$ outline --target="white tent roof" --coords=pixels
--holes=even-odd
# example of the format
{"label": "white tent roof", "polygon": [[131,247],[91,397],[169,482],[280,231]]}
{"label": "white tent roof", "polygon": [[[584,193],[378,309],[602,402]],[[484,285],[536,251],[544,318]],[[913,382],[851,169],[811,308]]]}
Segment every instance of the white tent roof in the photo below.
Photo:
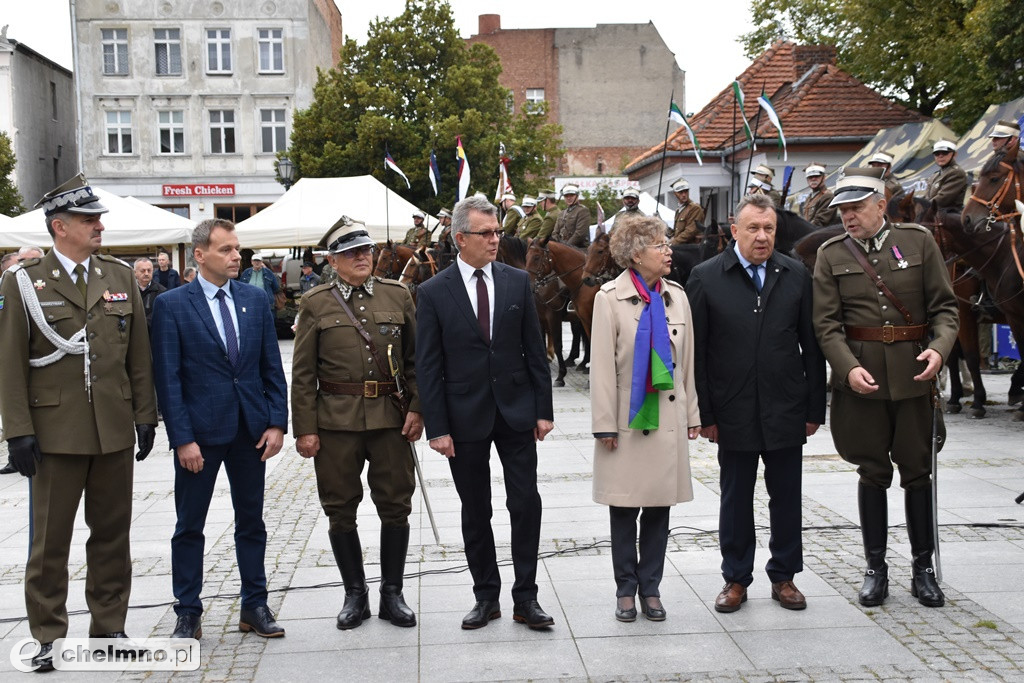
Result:
{"label": "white tent roof", "polygon": [[[317,244],[334,223],[344,215],[364,224],[372,240],[379,241],[387,239],[389,221],[391,239],[401,240],[412,225],[412,213],[420,210],[371,175],[350,177],[330,178],[302,178],[274,203],[253,216],[236,225],[236,232],[243,247],[256,248],[307,246]],[[427,218],[428,226],[436,223]]]}
{"label": "white tent roof", "polygon": [[[671,226],[674,221],[675,212],[664,204],[658,204],[653,196],[646,192],[642,191],[640,193],[638,207],[643,213],[649,216],[653,215],[657,206],[658,210],[658,215],[667,225]],[[620,214],[616,213],[605,217],[605,230],[610,231],[614,224],[615,217]],[[592,241],[596,234],[597,224],[591,224],[590,235]],[[591,217],[596,219],[596,215]]]}
{"label": "white tent roof", "polygon": [[[105,228],[102,237],[102,247],[115,247],[177,244],[190,242],[193,224],[190,220],[131,197],[121,197],[101,188],[92,188],[109,211],[100,218]],[[32,245],[49,248],[54,242],[46,230],[44,211],[40,208],[13,218],[0,219],[0,248],[6,249]]]}

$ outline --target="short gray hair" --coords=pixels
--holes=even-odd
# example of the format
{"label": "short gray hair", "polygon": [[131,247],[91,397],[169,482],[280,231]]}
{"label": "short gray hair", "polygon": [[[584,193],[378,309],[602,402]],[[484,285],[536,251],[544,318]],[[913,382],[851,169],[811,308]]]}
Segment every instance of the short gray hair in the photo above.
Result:
{"label": "short gray hair", "polygon": [[459,233],[468,233],[470,230],[470,212],[476,212],[482,213],[496,217],[497,215],[497,209],[486,197],[480,196],[471,196],[457,203],[454,208],[452,219],[452,234]]}
{"label": "short gray hair", "polygon": [[631,267],[634,257],[648,247],[665,241],[665,223],[659,218],[652,216],[639,216],[637,217],[624,217],[616,219],[610,238],[609,247],[612,256],[616,263],[623,268]]}
{"label": "short gray hair", "polygon": [[134,261],[133,267],[143,263],[149,263],[152,267],[152,260],[147,257],[140,257]]}
{"label": "short gray hair", "polygon": [[[18,257],[23,258],[33,258],[42,257],[44,253],[43,249],[37,246],[30,245],[28,246],[24,246],[19,249],[17,253]],[[36,252],[39,256],[29,256],[29,252]]]}
{"label": "short gray hair", "polygon": [[210,236],[214,228],[221,228],[230,231],[235,231],[235,226],[232,221],[224,219],[215,218],[213,219],[207,219],[199,223],[195,228],[192,235],[192,247],[193,251],[197,248],[207,249],[210,244]]}
{"label": "short gray hair", "polygon": [[775,205],[770,196],[765,194],[751,194],[743,197],[738,203],[734,212],[734,217],[738,217],[742,210],[750,206],[764,210],[775,210]]}

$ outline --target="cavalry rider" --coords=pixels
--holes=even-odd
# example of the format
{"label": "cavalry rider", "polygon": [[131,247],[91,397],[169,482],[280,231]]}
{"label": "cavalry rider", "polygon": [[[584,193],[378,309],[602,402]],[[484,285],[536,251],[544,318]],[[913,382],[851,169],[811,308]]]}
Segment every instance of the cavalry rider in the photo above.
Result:
{"label": "cavalry rider", "polygon": [[836,209],[830,205],[834,195],[827,187],[825,183],[825,166],[818,163],[813,163],[805,168],[805,176],[810,190],[810,194],[804,204],[802,211],[803,218],[814,225],[821,227],[834,224],[836,216]]}
{"label": "cavalry rider", "polygon": [[892,165],[895,159],[895,153],[884,151],[879,151],[874,154],[868,162],[868,166],[874,168],[883,168],[883,173],[882,178],[885,183],[887,198],[891,201],[895,198],[903,197],[904,191],[900,183],[896,181],[892,174]]}
{"label": "cavalry rider", "polygon": [[516,236],[523,238],[537,235],[543,222],[543,217],[536,211],[537,203],[537,199],[529,195],[524,195],[522,202],[522,206],[524,213],[524,217],[520,222],[517,231]]}
{"label": "cavalry rider", "polygon": [[945,598],[935,579],[931,556],[935,548],[932,480],[932,429],[944,438],[941,414],[932,408],[933,380],[956,340],[958,326],[957,303],[942,256],[930,231],[918,225],[889,223],[885,215],[885,187],[878,168],[849,168],[837,184],[832,205],[838,207],[845,231],[819,247],[813,280],[813,317],[820,346],[832,370],[831,433],[837,450],[843,459],[858,467],[858,505],[867,569],[858,601],[865,606],[881,606],[890,592],[886,559],[888,535],[887,490],[892,482],[895,462],[905,494],[906,521],[912,556],[911,594],[927,607],[942,607]]}
{"label": "cavalry rider", "polygon": [[402,243],[403,244],[417,249],[429,246],[430,239],[429,232],[424,222],[425,218],[425,214],[417,210],[412,214],[414,226],[408,230]]}
{"label": "cavalry rider", "polygon": [[776,208],[782,208],[782,200],[781,193],[776,190],[772,187],[774,176],[774,170],[770,167],[764,164],[759,164],[751,173],[754,178],[767,186],[764,193],[768,195],[772,200]]}
{"label": "cavalry rider", "polygon": [[622,199],[622,208],[616,214],[616,218],[623,215],[634,216],[647,216],[639,208],[639,191],[635,188],[628,188],[623,192]]}
{"label": "cavalry rider", "polygon": [[511,236],[515,234],[521,222],[525,216],[525,212],[523,208],[515,204],[516,196],[511,192],[503,195],[501,199],[501,206],[505,214],[502,226],[504,234]]}
{"label": "cavalry rider", "polygon": [[679,204],[675,212],[671,245],[689,244],[698,242],[700,238],[700,225],[704,220],[705,216],[703,208],[699,204],[690,200],[690,185],[685,179],[680,178],[673,183],[671,187]]}
{"label": "cavalry rider", "polygon": [[572,184],[566,184],[561,191],[567,207],[558,215],[552,235],[553,240],[584,249],[589,246],[591,217],[589,209],[579,202],[579,188]]}
{"label": "cavalry rider", "polygon": [[933,154],[935,162],[940,169],[929,179],[925,198],[929,200],[934,200],[938,211],[952,211],[959,213],[963,208],[963,204],[968,185],[966,172],[955,162],[957,146],[954,142],[947,140],[939,140],[933,144]]}
{"label": "cavalry rider", "polygon": [[1016,122],[1004,120],[999,120],[994,126],[988,137],[991,139],[993,151],[998,152],[1005,149],[1008,150],[1014,145],[1020,146],[1021,127]]}

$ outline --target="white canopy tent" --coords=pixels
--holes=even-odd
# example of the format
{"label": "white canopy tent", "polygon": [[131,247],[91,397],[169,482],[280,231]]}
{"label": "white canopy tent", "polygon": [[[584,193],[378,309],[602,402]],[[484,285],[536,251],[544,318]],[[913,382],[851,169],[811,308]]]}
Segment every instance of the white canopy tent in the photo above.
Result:
{"label": "white canopy tent", "polygon": [[[159,245],[172,245],[191,242],[193,224],[190,220],[131,197],[121,197],[101,188],[93,187],[94,192],[109,211],[101,217],[104,228],[102,243],[105,248]],[[46,229],[44,211],[40,208],[13,218],[4,216],[0,221],[0,250],[32,245],[47,248],[53,245],[53,241]]]}
{"label": "white canopy tent", "polygon": [[[334,178],[302,178],[272,205],[236,225],[236,231],[242,246],[255,249],[262,248],[310,246],[317,244],[325,234],[343,215],[364,224],[371,238],[377,242],[388,239],[388,223],[390,223],[390,239],[402,240],[407,230],[412,227],[412,214],[419,209],[372,176],[361,176]],[[428,217],[426,223],[431,226],[437,223]]]}
{"label": "white canopy tent", "polygon": [[[656,206],[658,210],[658,216],[669,226],[673,225],[675,215],[675,211],[669,208],[663,203],[659,205],[653,196],[646,192],[642,191],[639,194],[638,209],[648,216],[654,215]],[[615,218],[619,213],[611,215],[605,217],[605,230],[610,232],[614,225]],[[596,235],[597,225],[595,222],[591,227],[590,231],[590,235],[592,242]],[[596,220],[596,216],[591,217]]]}

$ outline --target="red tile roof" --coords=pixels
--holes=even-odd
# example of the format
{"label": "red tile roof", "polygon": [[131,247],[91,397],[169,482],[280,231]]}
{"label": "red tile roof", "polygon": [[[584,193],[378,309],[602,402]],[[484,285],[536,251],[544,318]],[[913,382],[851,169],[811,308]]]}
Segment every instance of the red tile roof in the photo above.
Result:
{"label": "red tile roof", "polygon": [[[801,46],[780,39],[755,60],[738,78],[744,94],[744,111],[751,126],[755,125],[759,108],[757,97],[762,91],[767,94],[780,118],[787,141],[808,138],[872,137],[880,129],[911,122],[924,121],[927,117],[888,100],[835,65],[835,49],[830,46]],[[735,98],[731,83],[689,121],[703,152],[728,150],[745,140],[742,121],[734,113]],[[663,142],[658,143],[626,165],[631,175],[656,159],[663,149]],[[668,151],[690,151],[692,147],[684,128],[680,127],[669,136]],[[763,112],[757,125],[756,137],[771,139],[778,134]]]}

